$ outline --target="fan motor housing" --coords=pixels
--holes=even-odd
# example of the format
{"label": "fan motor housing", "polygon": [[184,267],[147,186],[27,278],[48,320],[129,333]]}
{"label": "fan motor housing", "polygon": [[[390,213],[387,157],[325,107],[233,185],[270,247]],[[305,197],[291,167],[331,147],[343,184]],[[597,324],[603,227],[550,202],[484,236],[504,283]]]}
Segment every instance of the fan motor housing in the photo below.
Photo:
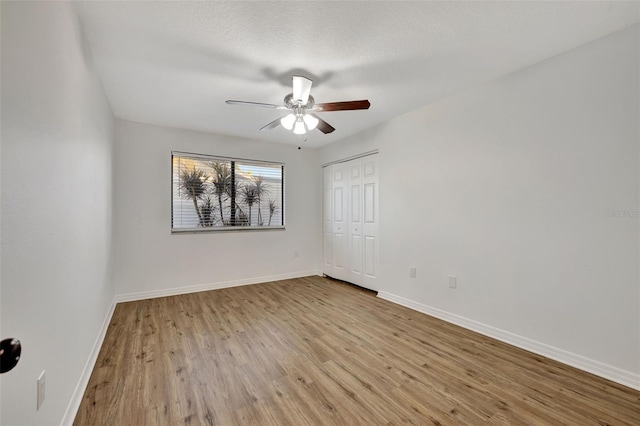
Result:
{"label": "fan motor housing", "polygon": [[302,107],[306,109],[311,109],[315,105],[315,101],[313,97],[314,96],[309,95],[306,105],[299,105],[293,101],[293,93],[289,93],[291,94],[286,95],[284,99],[284,105],[289,109],[293,109],[296,107]]}

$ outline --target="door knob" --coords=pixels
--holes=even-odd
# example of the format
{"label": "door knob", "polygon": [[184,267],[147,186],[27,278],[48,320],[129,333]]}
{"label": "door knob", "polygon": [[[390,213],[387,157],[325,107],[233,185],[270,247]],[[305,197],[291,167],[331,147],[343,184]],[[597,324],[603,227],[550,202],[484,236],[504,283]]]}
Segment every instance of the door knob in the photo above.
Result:
{"label": "door knob", "polygon": [[21,344],[19,340],[14,338],[8,338],[10,339],[5,339],[0,342],[0,373],[4,373],[9,371],[13,369],[17,364],[20,358],[21,352]]}

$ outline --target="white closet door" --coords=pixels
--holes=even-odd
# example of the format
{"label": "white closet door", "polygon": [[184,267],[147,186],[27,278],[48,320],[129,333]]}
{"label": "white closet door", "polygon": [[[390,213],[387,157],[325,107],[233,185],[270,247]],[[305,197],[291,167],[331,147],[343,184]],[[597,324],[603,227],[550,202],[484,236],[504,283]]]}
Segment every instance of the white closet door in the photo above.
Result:
{"label": "white closet door", "polygon": [[378,289],[379,242],[378,237],[378,170],[377,155],[369,156],[325,167],[323,174],[323,274],[374,290]]}
{"label": "white closet door", "polygon": [[363,248],[363,286],[373,290],[378,290],[379,247],[378,230],[379,232],[379,214],[378,179],[379,181],[378,168],[378,155],[372,155],[362,158],[362,178],[363,206],[362,210],[363,220],[362,232]]}
{"label": "white closet door", "polygon": [[333,164],[332,172],[333,178],[332,188],[333,192],[332,207],[333,218],[332,235],[333,272],[332,277],[343,280],[348,280],[348,274],[348,199],[347,195],[348,189],[348,169],[345,163]]}
{"label": "white closet door", "polygon": [[333,222],[333,205],[332,201],[333,197],[333,166],[328,166],[323,169],[323,273],[329,276],[333,276],[333,252],[332,248]]}
{"label": "white closet door", "polygon": [[348,247],[349,251],[349,268],[347,281],[362,286],[363,284],[363,248],[362,209],[362,159],[356,159],[346,163],[349,176],[349,188],[348,195],[349,203],[348,207],[349,219],[348,237],[349,241]]}

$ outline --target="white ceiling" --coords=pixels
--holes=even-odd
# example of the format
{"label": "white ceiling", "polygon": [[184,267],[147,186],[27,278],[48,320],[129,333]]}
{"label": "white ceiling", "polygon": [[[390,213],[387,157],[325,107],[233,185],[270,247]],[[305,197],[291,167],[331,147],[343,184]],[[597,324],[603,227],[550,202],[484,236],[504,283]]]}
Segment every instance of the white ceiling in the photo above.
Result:
{"label": "white ceiling", "polygon": [[116,117],[134,121],[284,143],[301,144],[299,137],[281,128],[270,132],[258,131],[262,126],[282,115],[282,111],[224,104],[225,100],[232,99],[280,104],[284,96],[291,91],[291,74],[301,74],[313,79],[312,94],[318,103],[359,99],[370,99],[370,110],[318,113],[338,130],[327,136],[316,130],[309,132],[306,146],[318,146],[333,142],[458,91],[501,76],[638,22],[639,14],[638,2],[252,2],[151,2],[83,1],[76,4],[97,68]]}

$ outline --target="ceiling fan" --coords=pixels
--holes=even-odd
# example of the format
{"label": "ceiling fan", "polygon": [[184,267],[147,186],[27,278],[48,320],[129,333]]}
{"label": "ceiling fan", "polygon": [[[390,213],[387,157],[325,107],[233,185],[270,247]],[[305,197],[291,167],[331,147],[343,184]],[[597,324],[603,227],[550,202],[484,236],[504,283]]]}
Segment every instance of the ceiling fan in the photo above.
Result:
{"label": "ceiling fan", "polygon": [[281,125],[286,129],[300,135],[304,134],[309,130],[316,128],[325,134],[333,132],[335,128],[314,113],[319,112],[358,110],[367,109],[371,106],[369,100],[361,100],[338,102],[316,104],[314,98],[310,94],[312,84],[312,80],[305,77],[293,75],[292,80],[293,92],[285,96],[283,105],[232,100],[227,100],[226,103],[232,105],[246,105],[277,109],[290,111],[290,113],[275,120],[262,127],[260,130],[272,130]]}

